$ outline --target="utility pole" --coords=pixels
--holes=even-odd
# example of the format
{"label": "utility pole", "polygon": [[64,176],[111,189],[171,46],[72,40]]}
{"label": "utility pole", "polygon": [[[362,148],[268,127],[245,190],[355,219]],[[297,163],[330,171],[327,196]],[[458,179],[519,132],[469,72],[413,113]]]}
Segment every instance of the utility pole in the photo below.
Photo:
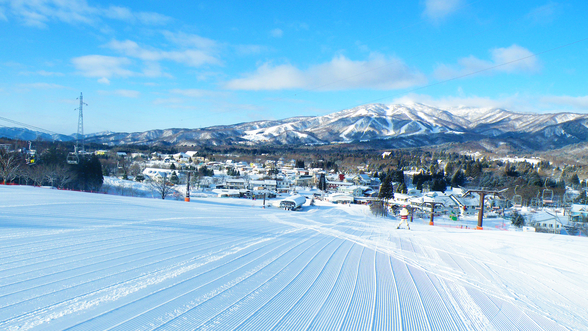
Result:
{"label": "utility pole", "polygon": [[191,171],[188,171],[187,174],[187,184],[186,189],[185,202],[190,202],[190,183]]}
{"label": "utility pole", "polygon": [[483,228],[483,224],[484,204],[484,200],[486,195],[490,195],[497,196],[501,197],[501,194],[507,190],[508,188],[500,191],[478,190],[469,190],[464,193],[462,197],[466,197],[468,195],[472,193],[476,193],[479,195],[480,199],[480,207],[478,215],[478,219],[477,230],[482,230]]}

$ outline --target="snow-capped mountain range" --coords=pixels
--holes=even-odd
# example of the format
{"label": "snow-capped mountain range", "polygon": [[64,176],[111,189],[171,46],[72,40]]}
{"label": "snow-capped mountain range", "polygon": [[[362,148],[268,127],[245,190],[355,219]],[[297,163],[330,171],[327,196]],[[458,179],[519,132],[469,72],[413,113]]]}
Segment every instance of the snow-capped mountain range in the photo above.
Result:
{"label": "snow-capped mountain range", "polygon": [[410,147],[441,144],[448,142],[462,142],[484,140],[499,142],[503,140],[515,146],[533,150],[546,150],[586,141],[588,137],[588,115],[572,113],[551,113],[547,114],[519,113],[497,108],[454,107],[450,108],[440,108],[415,103],[390,105],[378,104],[365,105],[322,116],[310,117],[296,117],[280,120],[258,121],[197,129],[169,129],[130,133],[116,133],[108,132],[88,135],[85,141],[115,145],[125,144],[170,145],[219,145],[234,144],[257,145],[265,144],[286,145],[347,143],[361,141],[384,141],[391,147]]}

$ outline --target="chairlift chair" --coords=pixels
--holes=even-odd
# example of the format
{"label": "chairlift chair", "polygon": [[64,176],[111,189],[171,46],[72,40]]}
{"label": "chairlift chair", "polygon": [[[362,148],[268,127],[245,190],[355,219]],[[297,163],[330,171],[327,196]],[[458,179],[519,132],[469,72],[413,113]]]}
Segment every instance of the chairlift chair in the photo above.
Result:
{"label": "chairlift chair", "polygon": [[543,204],[552,204],[553,202],[553,190],[549,189],[544,189],[542,193],[542,198]]}
{"label": "chairlift chair", "polygon": [[79,157],[77,152],[69,152],[66,160],[68,164],[70,164],[75,165],[79,163]]}
{"label": "chairlift chair", "polygon": [[513,206],[516,208],[521,208],[522,206],[522,196],[520,195],[514,195],[512,199]]}
{"label": "chairlift chair", "polygon": [[513,207],[517,208],[521,208],[522,206],[522,196],[519,194],[517,194],[517,190],[519,186],[520,185],[516,185],[514,190],[514,194],[512,200]]}

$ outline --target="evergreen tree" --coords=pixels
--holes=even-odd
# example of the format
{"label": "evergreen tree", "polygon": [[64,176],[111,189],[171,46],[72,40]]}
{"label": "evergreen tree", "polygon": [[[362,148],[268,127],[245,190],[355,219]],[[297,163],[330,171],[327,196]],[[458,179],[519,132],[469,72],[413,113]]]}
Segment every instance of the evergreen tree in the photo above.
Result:
{"label": "evergreen tree", "polygon": [[570,178],[570,184],[574,186],[572,187],[578,187],[580,183],[579,177],[578,177],[577,173],[574,173]]}
{"label": "evergreen tree", "polygon": [[461,186],[464,184],[465,180],[465,176],[461,169],[459,167],[458,170],[456,170],[451,179],[451,185],[455,187]]}
{"label": "evergreen tree", "polygon": [[444,180],[442,179],[434,179],[431,186],[431,190],[434,191],[439,191],[444,192],[446,189],[446,184]]}
{"label": "evergreen tree", "polygon": [[75,169],[77,181],[76,185],[78,189],[85,191],[87,190],[92,191],[98,191],[102,185],[104,180],[103,176],[102,167],[100,161],[97,156],[93,155],[90,159],[84,158],[80,158],[80,162],[75,166]]}
{"label": "evergreen tree", "polygon": [[170,182],[175,185],[179,184],[179,178],[175,171],[173,171],[170,177]]}
{"label": "evergreen tree", "polygon": [[581,190],[579,196],[573,201],[580,204],[586,204],[587,200],[587,194],[585,190]]}
{"label": "evergreen tree", "polygon": [[445,164],[445,170],[444,168],[445,173],[448,177],[452,174],[454,173],[455,168],[455,164],[452,162],[447,162],[446,166]]}
{"label": "evergreen tree", "polygon": [[392,182],[400,183],[404,183],[404,172],[401,170],[397,171],[394,171],[393,174]]}
{"label": "evergreen tree", "polygon": [[392,183],[392,175],[390,172],[385,178],[380,187],[380,191],[379,192],[378,197],[387,201],[392,198],[394,197],[394,195]]}
{"label": "evergreen tree", "polygon": [[399,184],[396,190],[397,194],[398,193],[406,194],[407,192],[407,187],[405,183],[400,183],[402,184]]}
{"label": "evergreen tree", "polygon": [[525,223],[525,219],[524,216],[520,214],[515,210],[513,213],[512,218],[512,224],[518,228],[522,227]]}
{"label": "evergreen tree", "polygon": [[324,173],[321,173],[319,178],[318,187],[319,190],[326,191],[327,187],[326,178]]}
{"label": "evergreen tree", "polygon": [[380,182],[383,183],[385,179],[386,175],[386,174],[383,170],[379,175]]}

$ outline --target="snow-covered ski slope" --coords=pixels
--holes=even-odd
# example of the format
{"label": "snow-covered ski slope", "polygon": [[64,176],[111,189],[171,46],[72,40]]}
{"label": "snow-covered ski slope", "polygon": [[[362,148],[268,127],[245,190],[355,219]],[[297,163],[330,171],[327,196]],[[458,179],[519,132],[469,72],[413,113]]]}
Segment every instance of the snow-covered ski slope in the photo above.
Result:
{"label": "snow-covered ski slope", "polygon": [[419,220],[411,225],[411,230],[396,230],[397,219],[373,218],[365,207],[322,204],[294,212],[260,207],[261,201],[209,199],[193,199],[191,203],[0,185],[0,330],[208,330],[588,330],[588,239],[579,237],[509,231],[479,231],[433,226]]}

